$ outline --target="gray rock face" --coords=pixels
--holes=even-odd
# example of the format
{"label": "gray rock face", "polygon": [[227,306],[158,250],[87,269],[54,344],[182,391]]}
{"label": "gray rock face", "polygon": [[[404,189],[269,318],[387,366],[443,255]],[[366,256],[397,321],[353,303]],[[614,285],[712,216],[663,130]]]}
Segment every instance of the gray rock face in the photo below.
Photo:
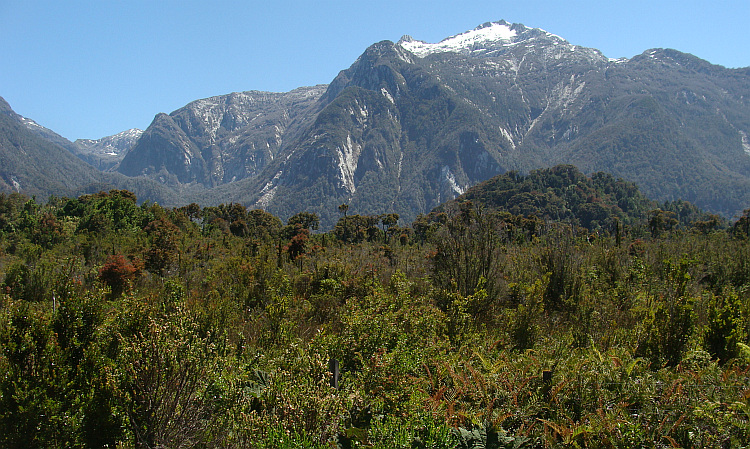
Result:
{"label": "gray rock face", "polygon": [[130,176],[146,175],[166,182],[197,183],[210,187],[254,176],[274,159],[284,140],[291,125],[311,107],[324,91],[325,85],[297,89],[287,93],[275,93],[251,91],[218,96],[195,101],[168,115],[159,114],[115,170]]}

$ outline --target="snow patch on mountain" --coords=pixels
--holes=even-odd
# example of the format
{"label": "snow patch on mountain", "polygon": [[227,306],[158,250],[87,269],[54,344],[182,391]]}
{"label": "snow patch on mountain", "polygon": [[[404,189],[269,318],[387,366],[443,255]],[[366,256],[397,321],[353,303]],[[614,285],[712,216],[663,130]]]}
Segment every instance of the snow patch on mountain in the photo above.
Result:
{"label": "snow patch on mountain", "polygon": [[483,25],[473,30],[447,38],[436,44],[432,44],[413,39],[409,36],[404,36],[398,43],[403,47],[421,58],[433,53],[446,52],[459,52],[463,50],[471,50],[476,47],[489,42],[493,43],[502,42],[512,46],[512,41],[517,35],[516,30],[512,29],[510,25],[504,22],[497,22]]}
{"label": "snow patch on mountain", "polygon": [[255,206],[261,209],[266,209],[273,199],[279,186],[275,186],[265,192],[258,200],[255,204]]}
{"label": "snow patch on mountain", "polygon": [[133,146],[143,133],[141,129],[133,128],[114,135],[105,137],[98,139],[79,139],[75,141],[76,146],[83,152],[89,153],[104,154],[117,156],[126,152]]}
{"label": "snow patch on mountain", "polygon": [[743,131],[739,131],[741,136],[741,140],[743,149],[747,155],[748,154],[750,157],[750,139],[749,139],[747,134]]}
{"label": "snow patch on mountain", "polygon": [[511,146],[514,150],[516,149],[516,145],[514,140],[512,136],[505,128],[501,127],[499,128],[501,133],[507,140],[510,144]]}
{"label": "snow patch on mountain", "polygon": [[420,57],[424,57],[430,54],[442,52],[459,52],[462,50],[470,50],[479,45],[489,42],[504,42],[508,44],[512,44],[512,39],[517,35],[516,31],[511,29],[507,24],[502,23],[493,23],[488,26],[480,27],[476,29],[447,38],[436,44],[432,44],[412,39],[407,35],[400,41],[400,45],[411,52]]}
{"label": "snow patch on mountain", "polygon": [[354,179],[354,175],[357,168],[361,151],[361,146],[351,140],[351,135],[347,135],[346,142],[341,146],[337,148],[338,163],[340,175],[340,179],[344,188],[350,193],[354,193],[356,190]]}
{"label": "snow patch on mountain", "polygon": [[393,97],[385,87],[381,87],[381,94],[386,98],[393,104],[395,104],[394,98]]}
{"label": "snow patch on mountain", "polygon": [[442,176],[453,192],[457,195],[462,195],[466,189],[459,186],[454,175],[448,166],[443,166],[441,172]]}
{"label": "snow patch on mountain", "polygon": [[551,105],[560,109],[566,109],[579,97],[585,86],[585,81],[577,85],[576,82],[575,75],[571,75],[569,83],[565,83],[561,82],[553,88],[552,95],[554,100]]}
{"label": "snow patch on mountain", "polygon": [[33,129],[35,128],[40,129],[44,129],[44,127],[38,124],[38,123],[31,119],[26,117],[20,116],[19,117],[20,119],[23,124],[23,125],[27,127],[27,129]]}
{"label": "snow patch on mountain", "polygon": [[518,23],[510,24],[502,20],[497,22],[486,23],[472,30],[445,39],[435,44],[413,39],[411,36],[405,35],[399,41],[397,47],[408,51],[415,56],[422,58],[437,53],[453,52],[474,57],[498,57],[511,51],[525,59],[525,54],[544,54],[547,59],[558,60],[569,57],[571,53],[578,58],[604,64],[608,63],[609,59],[603,56],[599,50],[573,45],[561,37],[538,28],[530,28]]}

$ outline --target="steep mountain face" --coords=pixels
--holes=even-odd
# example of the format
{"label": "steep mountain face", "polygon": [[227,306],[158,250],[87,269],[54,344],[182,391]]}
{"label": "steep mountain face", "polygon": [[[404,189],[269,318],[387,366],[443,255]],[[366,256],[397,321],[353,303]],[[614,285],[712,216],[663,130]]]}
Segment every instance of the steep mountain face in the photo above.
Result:
{"label": "steep mountain face", "polygon": [[145,175],[165,183],[198,183],[209,187],[254,176],[274,159],[286,137],[288,130],[294,126],[296,120],[309,116],[308,110],[323,93],[325,86],[299,88],[287,93],[275,93],[251,91],[213,97],[193,102],[170,114],[159,114],[115,169],[128,176]]}
{"label": "steep mountain face", "polygon": [[77,139],[74,143],[75,149],[74,154],[91,165],[101,170],[108,170],[118,164],[135,144],[143,133],[143,131],[135,128],[117,134],[99,139]]}

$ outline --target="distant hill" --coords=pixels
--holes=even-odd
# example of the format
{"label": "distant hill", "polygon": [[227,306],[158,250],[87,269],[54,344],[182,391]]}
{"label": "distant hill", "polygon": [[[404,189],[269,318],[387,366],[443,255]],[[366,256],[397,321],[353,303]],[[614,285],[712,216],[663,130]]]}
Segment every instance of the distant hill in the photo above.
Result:
{"label": "distant hill", "polygon": [[615,220],[623,225],[644,224],[650,211],[658,209],[674,212],[674,217],[685,224],[700,220],[709,220],[709,215],[691,204],[681,201],[660,204],[645,197],[634,183],[618,179],[607,173],[599,172],[588,177],[571,165],[560,165],[549,168],[533,170],[527,175],[523,176],[514,171],[499,175],[472,187],[455,199],[438,206],[431,214],[435,215],[441,212],[458,210],[463,203],[469,202],[487,212],[499,211],[522,216],[535,216],[548,221],[569,223],[594,230],[602,228],[611,229]]}
{"label": "distant hill", "polygon": [[31,195],[39,195],[45,197],[51,194],[62,195],[69,195],[85,185],[101,182],[102,174],[86,164],[61,147],[29,130],[24,124],[19,115],[15,113],[4,99],[0,99],[0,188],[7,190],[23,191]]}

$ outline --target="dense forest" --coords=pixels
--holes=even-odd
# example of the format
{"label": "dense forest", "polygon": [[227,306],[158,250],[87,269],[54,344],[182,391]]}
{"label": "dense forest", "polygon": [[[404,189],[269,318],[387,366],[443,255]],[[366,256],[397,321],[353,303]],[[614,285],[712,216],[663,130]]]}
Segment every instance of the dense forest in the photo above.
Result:
{"label": "dense forest", "polygon": [[345,203],[338,208],[340,219],[332,230],[318,230],[318,215],[301,211],[284,223],[272,214],[234,204],[165,208],[122,190],[40,202],[18,194],[0,196],[0,447],[472,448],[601,447],[742,447],[750,438],[750,210],[732,225],[681,202],[657,205],[643,198],[634,186],[599,174],[588,178],[565,166],[521,176],[510,174],[408,225],[395,214],[353,215]]}

